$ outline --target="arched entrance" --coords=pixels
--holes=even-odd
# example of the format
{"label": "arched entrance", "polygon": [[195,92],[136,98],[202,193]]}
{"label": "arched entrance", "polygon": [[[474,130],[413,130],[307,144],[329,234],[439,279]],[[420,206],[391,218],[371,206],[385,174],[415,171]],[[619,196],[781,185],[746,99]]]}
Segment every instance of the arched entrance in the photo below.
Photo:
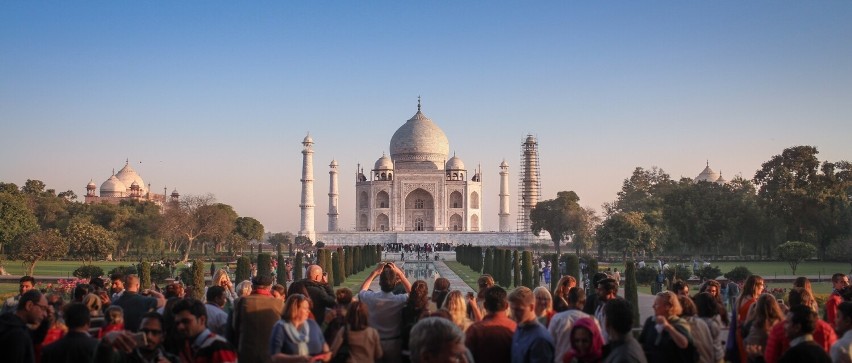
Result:
{"label": "arched entrance", "polygon": [[405,231],[434,231],[435,227],[434,199],[432,195],[422,188],[418,188],[409,193],[405,198]]}

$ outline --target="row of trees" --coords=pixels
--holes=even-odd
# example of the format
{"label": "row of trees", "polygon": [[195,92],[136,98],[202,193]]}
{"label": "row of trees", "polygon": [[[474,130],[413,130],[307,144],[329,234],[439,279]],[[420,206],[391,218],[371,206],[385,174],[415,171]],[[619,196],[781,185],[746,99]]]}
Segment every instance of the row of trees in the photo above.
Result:
{"label": "row of trees", "polygon": [[161,207],[151,202],[127,200],[117,205],[104,203],[86,204],[75,201],[76,195],[71,191],[57,193],[38,180],[28,180],[20,189],[16,184],[0,182],[0,249],[10,258],[28,263],[27,273],[32,274],[37,261],[67,257],[79,258],[86,263],[110,257],[118,259],[127,257],[132,249],[148,255],[161,255],[164,251],[179,252],[181,262],[187,262],[191,251],[198,246],[203,251],[210,249],[219,253],[225,249],[234,252],[244,249],[249,241],[263,238],[264,226],[252,217],[241,217],[227,204],[217,203],[212,195],[184,196],[178,202],[167,205],[163,214]]}
{"label": "row of trees", "polygon": [[852,163],[847,161],[831,162],[818,160],[816,146],[797,146],[786,149],[763,164],[751,180],[736,176],[729,183],[695,182],[687,177],[675,181],[661,169],[637,167],[629,178],[625,179],[615,201],[604,205],[603,218],[598,217],[592,209],[580,207],[578,195],[571,191],[558,192],[555,199],[539,202],[530,215],[533,233],[548,232],[558,254],[563,243],[573,245],[578,253],[596,248],[598,253],[617,252],[625,258],[641,252],[690,255],[699,254],[731,254],[770,257],[778,246],[786,241],[800,241],[814,246],[820,258],[830,257],[852,262]]}
{"label": "row of trees", "polygon": [[532,289],[538,285],[539,274],[533,263],[532,251],[522,251],[491,247],[486,248],[475,246],[466,245],[456,247],[456,259],[460,263],[479,273],[492,275],[496,284],[507,288],[511,287],[526,286]]}

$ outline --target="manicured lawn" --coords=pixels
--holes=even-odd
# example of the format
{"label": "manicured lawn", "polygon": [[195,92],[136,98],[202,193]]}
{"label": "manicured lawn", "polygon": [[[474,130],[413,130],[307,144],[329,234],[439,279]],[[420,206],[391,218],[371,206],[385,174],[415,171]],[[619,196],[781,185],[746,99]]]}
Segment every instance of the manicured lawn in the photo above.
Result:
{"label": "manicured lawn", "polygon": [[444,261],[445,264],[452,270],[474,291],[478,291],[477,281],[481,274],[460,263],[456,261]]}
{"label": "manicured lawn", "polygon": [[[34,272],[34,276],[54,276],[71,277],[74,270],[83,265],[83,261],[43,261],[36,264]],[[19,261],[14,261],[4,260],[4,265],[7,272],[13,275],[22,275],[26,273],[26,266]],[[134,263],[129,261],[116,262],[112,261],[97,261],[92,264],[99,266],[107,273],[112,269],[119,266],[128,266]]]}

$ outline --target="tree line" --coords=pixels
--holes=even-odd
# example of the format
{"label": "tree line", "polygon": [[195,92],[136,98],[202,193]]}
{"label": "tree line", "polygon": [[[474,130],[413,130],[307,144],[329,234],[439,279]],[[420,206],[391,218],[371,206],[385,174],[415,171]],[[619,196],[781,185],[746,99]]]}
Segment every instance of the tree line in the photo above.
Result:
{"label": "tree line", "polygon": [[264,226],[253,217],[240,217],[230,205],[216,202],[212,194],[186,196],[175,202],[169,202],[163,208],[150,201],[124,200],[117,204],[102,203],[92,204],[79,203],[73,191],[57,193],[38,180],[28,180],[20,187],[13,183],[0,182],[0,248],[10,259],[23,261],[28,265],[27,273],[31,275],[37,262],[68,257],[81,259],[86,263],[107,258],[126,259],[134,249],[138,255],[161,256],[167,251],[178,254],[180,260],[186,263],[192,250],[235,253],[245,248],[250,240],[262,240],[264,232]]}

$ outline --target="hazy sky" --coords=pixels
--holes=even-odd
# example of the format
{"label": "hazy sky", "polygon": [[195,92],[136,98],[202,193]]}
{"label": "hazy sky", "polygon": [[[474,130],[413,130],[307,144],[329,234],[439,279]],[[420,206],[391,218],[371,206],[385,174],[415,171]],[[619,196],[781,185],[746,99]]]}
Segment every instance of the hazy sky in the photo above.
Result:
{"label": "hazy sky", "polygon": [[852,160],[852,1],[625,1],[586,2],[314,1],[295,2],[171,1],[0,1],[0,181],[21,183],[38,178],[57,191],[72,190],[82,198],[90,178],[99,186],[128,159],[154,191],[176,188],[182,194],[213,193],[220,202],[232,205],[240,215],[256,217],[270,231],[298,231],[302,140],[308,131],[314,139],[316,230],[327,229],[328,163],[335,158],[340,164],[341,227],[354,228],[354,175],[358,162],[369,169],[388,147],[392,133],[416,112],[417,96],[423,96],[423,112],[445,131],[453,152],[464,160],[469,172],[480,163],[483,169],[484,230],[497,229],[498,164],[505,158],[510,165],[513,221],[516,214],[520,144],[528,132],[540,138],[543,199],[552,199],[561,190],[576,190],[583,205],[595,208],[615,198],[622,182],[636,166],[659,166],[674,177],[695,177],[707,163],[729,179],[738,174],[750,179],[763,162],[793,145],[816,145],[822,160]]}

